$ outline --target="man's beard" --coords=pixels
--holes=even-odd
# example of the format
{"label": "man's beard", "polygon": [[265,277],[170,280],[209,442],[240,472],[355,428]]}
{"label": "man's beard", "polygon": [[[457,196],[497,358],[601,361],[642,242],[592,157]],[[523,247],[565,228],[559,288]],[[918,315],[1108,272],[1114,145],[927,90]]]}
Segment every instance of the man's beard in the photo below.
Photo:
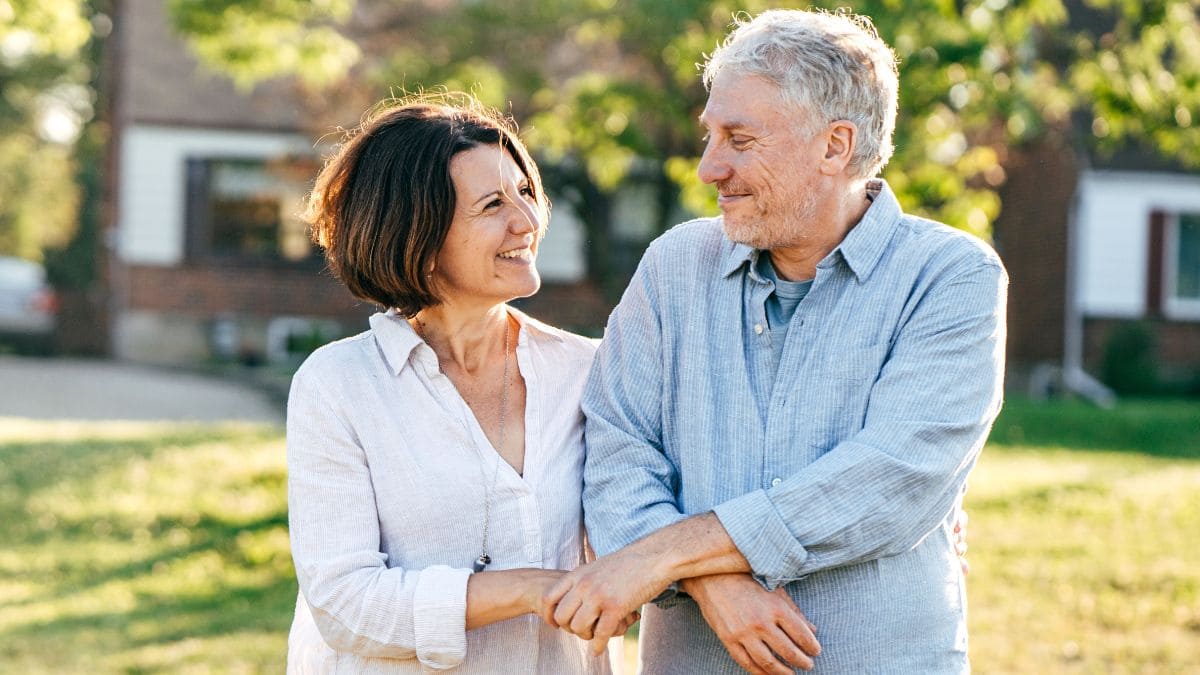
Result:
{"label": "man's beard", "polygon": [[761,210],[748,216],[741,216],[731,222],[727,215],[722,221],[723,228],[729,240],[761,250],[768,250],[796,246],[808,238],[808,233],[814,225],[813,220],[817,211],[815,195],[810,191],[806,191],[792,210],[772,215],[765,213]]}

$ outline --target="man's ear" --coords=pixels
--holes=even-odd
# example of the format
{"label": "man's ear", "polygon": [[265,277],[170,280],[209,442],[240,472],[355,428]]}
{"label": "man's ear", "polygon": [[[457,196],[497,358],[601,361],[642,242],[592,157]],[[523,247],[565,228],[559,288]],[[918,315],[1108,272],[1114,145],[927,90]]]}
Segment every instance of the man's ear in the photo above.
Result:
{"label": "man's ear", "polygon": [[854,123],[847,120],[837,120],[830,125],[826,132],[827,143],[824,156],[820,162],[819,169],[822,174],[832,176],[841,174],[852,159],[857,139],[857,127]]}

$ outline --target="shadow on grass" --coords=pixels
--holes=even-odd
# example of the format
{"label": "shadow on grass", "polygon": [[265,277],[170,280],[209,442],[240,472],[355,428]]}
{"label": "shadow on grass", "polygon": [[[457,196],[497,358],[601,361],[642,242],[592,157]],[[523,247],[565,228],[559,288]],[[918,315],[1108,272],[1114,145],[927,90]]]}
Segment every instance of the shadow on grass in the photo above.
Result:
{"label": "shadow on grass", "polygon": [[194,447],[216,442],[251,442],[271,437],[267,432],[256,433],[234,432],[219,428],[207,429],[198,427],[189,431],[146,438],[85,438],[58,442],[48,441],[27,442],[23,441],[0,443],[0,484],[26,498],[39,490],[61,482],[74,482],[117,467],[132,460],[148,458],[165,449]]}
{"label": "shadow on grass", "polygon": [[[105,490],[97,491],[93,481],[136,461],[151,464],[164,453],[220,445],[217,453],[272,452],[279,432],[214,427],[181,429],[120,438],[75,438],[58,442],[46,440],[0,443],[0,538],[9,550],[14,583],[31,584],[33,592],[18,598],[0,598],[0,607],[19,620],[0,632],[0,661],[27,659],[45,653],[48,664],[67,663],[80,654],[112,654],[151,645],[169,645],[186,639],[261,633],[285,634],[294,608],[296,585],[286,544],[285,473],[281,466],[264,465],[263,471],[238,476],[236,484],[215,484],[212,476],[197,474],[176,494],[166,496],[168,511],[127,518],[85,501],[45,523],[30,515],[28,504],[41,492],[57,489],[92,500],[104,500]],[[251,489],[278,494],[280,502],[257,506],[254,515],[210,511],[213,488],[234,495]],[[133,608],[100,607],[79,612],[72,611],[72,598],[96,598],[111,593],[133,598]],[[77,655],[55,660],[65,644],[81,646]],[[147,509],[163,506],[162,497],[147,502]],[[170,665],[149,669],[172,672]],[[177,463],[164,470],[178,472]]]}
{"label": "shadow on grass", "polygon": [[[203,552],[213,551],[219,554],[227,564],[251,567],[255,562],[245,558],[238,544],[238,537],[246,533],[253,533],[278,528],[286,532],[288,522],[286,510],[251,522],[234,522],[206,515],[194,520],[159,517],[149,529],[154,536],[182,528],[190,533],[189,542],[184,545],[158,550],[152,555],[123,564],[105,568],[91,561],[84,564],[67,562],[56,570],[45,572],[57,574],[57,579],[49,592],[31,595],[16,601],[0,602],[0,607],[16,607],[36,604],[50,600],[82,593],[115,581],[129,581],[156,573],[160,567]],[[51,538],[69,546],[72,541],[81,542],[94,538],[92,521],[83,521],[26,539],[25,543],[36,546]],[[108,536],[119,545],[137,548],[132,527],[113,529]]]}
{"label": "shadow on grass", "polygon": [[186,639],[220,636],[241,632],[286,631],[292,617],[296,598],[296,582],[291,576],[279,575],[263,585],[224,585],[206,594],[140,595],[135,607],[128,611],[104,611],[75,614],[45,621],[33,622],[9,629],[0,635],[3,641],[55,644],[60,645],[70,644],[81,635],[88,634],[89,641],[127,648],[135,648],[153,644],[167,644]]}
{"label": "shadow on grass", "polygon": [[1200,401],[1180,400],[1122,400],[1113,410],[1104,410],[1079,401],[1053,401],[1041,402],[1020,398],[1009,398],[991,433],[989,444],[1001,447],[1053,447],[1083,451],[1102,451],[1135,453],[1158,457],[1184,459],[1200,459]]}

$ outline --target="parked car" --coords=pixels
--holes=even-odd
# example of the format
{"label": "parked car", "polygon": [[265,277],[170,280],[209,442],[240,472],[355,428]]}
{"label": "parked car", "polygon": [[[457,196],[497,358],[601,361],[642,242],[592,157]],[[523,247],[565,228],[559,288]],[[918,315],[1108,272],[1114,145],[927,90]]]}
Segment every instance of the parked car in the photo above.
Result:
{"label": "parked car", "polygon": [[51,349],[59,304],[57,295],[47,283],[44,267],[34,262],[9,256],[0,256],[0,344],[16,346],[20,350],[47,354]]}

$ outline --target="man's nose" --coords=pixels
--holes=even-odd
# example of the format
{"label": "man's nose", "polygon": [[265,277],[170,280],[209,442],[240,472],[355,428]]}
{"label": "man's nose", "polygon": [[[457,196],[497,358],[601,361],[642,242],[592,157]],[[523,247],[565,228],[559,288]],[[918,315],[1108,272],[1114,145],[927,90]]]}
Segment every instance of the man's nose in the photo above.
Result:
{"label": "man's nose", "polygon": [[697,174],[702,183],[711,184],[727,179],[730,174],[729,164],[722,159],[720,151],[710,142],[706,147],[697,169]]}

